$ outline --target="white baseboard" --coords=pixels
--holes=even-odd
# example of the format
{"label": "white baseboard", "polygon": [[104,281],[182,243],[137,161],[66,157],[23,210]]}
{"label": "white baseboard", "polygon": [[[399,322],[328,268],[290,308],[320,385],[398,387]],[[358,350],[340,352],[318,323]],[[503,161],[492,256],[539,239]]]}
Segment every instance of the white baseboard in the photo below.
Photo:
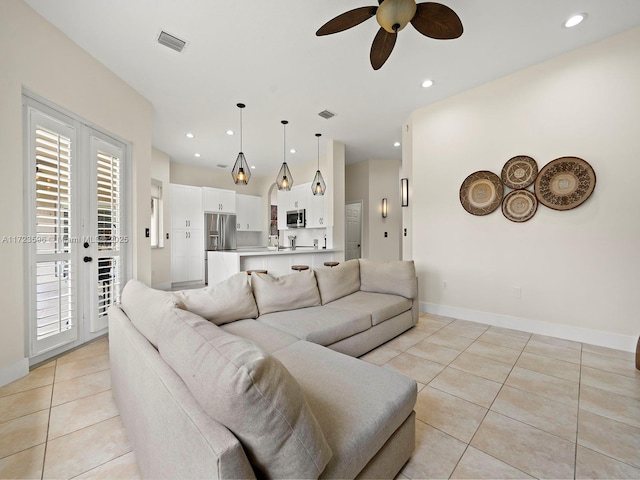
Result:
{"label": "white baseboard", "polygon": [[1,387],[27,375],[29,372],[29,362],[28,358],[25,358],[5,367],[0,368],[0,387]]}
{"label": "white baseboard", "polygon": [[631,336],[573,326],[494,313],[474,310],[458,307],[420,302],[420,311],[433,314],[518,330],[600,346],[631,352],[635,352],[638,338]]}

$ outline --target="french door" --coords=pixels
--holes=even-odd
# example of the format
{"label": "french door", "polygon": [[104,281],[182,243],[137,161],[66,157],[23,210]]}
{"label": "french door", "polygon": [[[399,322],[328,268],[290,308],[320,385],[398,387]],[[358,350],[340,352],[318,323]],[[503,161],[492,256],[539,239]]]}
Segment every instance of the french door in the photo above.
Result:
{"label": "french door", "polygon": [[40,360],[83,343],[105,333],[108,323],[107,310],[110,305],[119,301],[124,276],[128,239],[123,216],[124,206],[124,171],[125,145],[78,121],[28,99],[25,103],[27,159],[25,189],[29,197],[26,210],[27,234],[24,239],[27,244],[28,309],[28,347],[30,358]]}

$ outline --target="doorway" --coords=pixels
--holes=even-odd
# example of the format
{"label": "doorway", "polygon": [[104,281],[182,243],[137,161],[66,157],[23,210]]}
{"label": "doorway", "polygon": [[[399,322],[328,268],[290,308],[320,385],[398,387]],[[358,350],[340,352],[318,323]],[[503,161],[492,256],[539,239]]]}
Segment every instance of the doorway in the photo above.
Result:
{"label": "doorway", "polygon": [[361,258],[362,254],[362,201],[356,202],[345,204],[346,234],[346,243],[345,260]]}
{"label": "doorway", "polygon": [[125,272],[128,238],[124,216],[126,195],[124,186],[126,149],[124,144],[74,119],[25,96],[25,132],[26,136],[25,191],[28,196],[25,212],[27,253],[26,261],[27,293],[27,349],[31,364],[37,363],[106,333],[108,324],[107,308],[119,300]]}

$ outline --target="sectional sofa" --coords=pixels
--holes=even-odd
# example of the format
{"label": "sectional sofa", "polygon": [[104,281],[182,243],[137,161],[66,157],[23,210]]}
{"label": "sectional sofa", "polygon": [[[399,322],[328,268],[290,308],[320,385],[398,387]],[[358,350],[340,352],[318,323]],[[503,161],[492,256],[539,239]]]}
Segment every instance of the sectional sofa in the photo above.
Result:
{"label": "sectional sofa", "polygon": [[418,323],[417,282],[413,262],[375,262],[363,259],[349,261],[331,269],[325,268],[278,277],[238,274],[219,284],[200,289],[171,292],[156,291],[133,279],[124,288],[120,304],[109,310],[109,341],[113,393],[143,476],[153,478],[394,478],[414,450],[416,383],[402,374],[355,359]]}

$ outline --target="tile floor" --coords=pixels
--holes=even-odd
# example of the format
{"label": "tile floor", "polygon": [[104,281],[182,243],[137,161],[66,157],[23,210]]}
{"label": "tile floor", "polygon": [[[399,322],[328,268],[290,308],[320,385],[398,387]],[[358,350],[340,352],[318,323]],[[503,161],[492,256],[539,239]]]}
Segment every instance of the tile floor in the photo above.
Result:
{"label": "tile floor", "polygon": [[[362,357],[366,361],[400,371],[418,381],[416,450],[397,478],[438,478],[640,478],[640,372],[634,369],[634,354],[423,313],[416,327]],[[111,395],[107,338],[103,338],[31,371],[28,376],[0,389],[0,478],[139,478],[136,462]]]}

